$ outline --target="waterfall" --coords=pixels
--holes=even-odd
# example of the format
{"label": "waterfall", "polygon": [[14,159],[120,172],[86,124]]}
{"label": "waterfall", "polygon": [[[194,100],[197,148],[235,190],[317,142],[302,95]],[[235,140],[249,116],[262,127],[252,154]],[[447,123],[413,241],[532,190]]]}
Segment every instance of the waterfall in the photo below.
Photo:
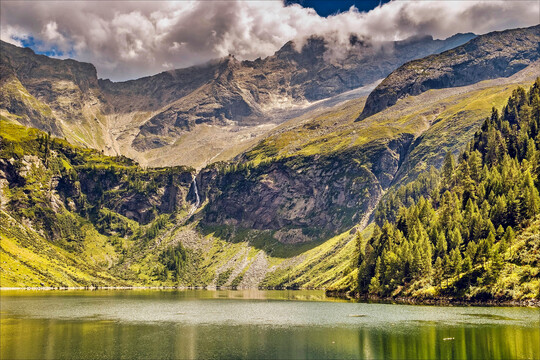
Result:
{"label": "waterfall", "polygon": [[197,185],[196,178],[197,177],[194,177],[192,183],[192,184],[194,191],[196,200],[194,206],[193,204],[191,208],[189,211],[188,216],[191,217],[196,211],[200,205],[200,198]]}
{"label": "waterfall", "polygon": [[194,191],[195,193],[196,199],[195,208],[198,208],[200,204],[200,197],[199,195],[197,186],[196,177],[193,180]]}

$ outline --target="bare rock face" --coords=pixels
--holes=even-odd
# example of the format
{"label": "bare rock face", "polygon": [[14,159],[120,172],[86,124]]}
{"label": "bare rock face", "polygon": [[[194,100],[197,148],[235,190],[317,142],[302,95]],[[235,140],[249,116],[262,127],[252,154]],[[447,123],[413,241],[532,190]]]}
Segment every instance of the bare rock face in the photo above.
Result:
{"label": "bare rock face", "polygon": [[[392,140],[376,141],[365,146],[337,154],[286,159],[249,169],[223,174],[212,168],[204,170],[198,177],[203,199],[208,199],[209,203],[205,209],[204,223],[209,225],[227,224],[242,228],[265,230],[276,230],[276,238],[280,241],[289,243],[311,241],[316,238],[334,234],[350,227],[361,220],[362,216],[371,211],[376,204],[378,198],[390,184],[413,138],[409,133]],[[366,166],[367,163],[372,163],[371,167]]]}
{"label": "bare rock face", "polygon": [[529,28],[508,30],[500,32],[495,32],[480,36],[463,45],[436,55],[432,55],[422,59],[412,61],[400,67],[391,74],[369,95],[364,110],[358,119],[361,120],[395,104],[400,99],[409,95],[417,95],[430,89],[436,89],[463,86],[471,84],[484,80],[511,76],[540,58],[540,24]]}
{"label": "bare rock face", "polygon": [[86,106],[99,102],[100,92],[98,85],[96,68],[91,64],[80,62],[71,59],[65,60],[54,59],[41,55],[36,55],[31,49],[18,47],[1,41],[0,56],[0,89],[2,96],[0,103],[0,109],[5,109],[10,113],[22,117],[22,124],[34,126],[58,136],[63,135],[57,118],[60,113],[65,121],[76,121],[84,118],[83,111]]}

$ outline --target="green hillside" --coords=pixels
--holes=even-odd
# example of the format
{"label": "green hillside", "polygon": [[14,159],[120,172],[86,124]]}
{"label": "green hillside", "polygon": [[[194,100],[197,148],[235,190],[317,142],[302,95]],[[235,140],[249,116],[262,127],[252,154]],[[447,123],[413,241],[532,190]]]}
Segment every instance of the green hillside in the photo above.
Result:
{"label": "green hillside", "polygon": [[27,128],[5,120],[0,120],[0,167],[2,186],[0,209],[2,218],[0,225],[2,260],[1,286],[73,286],[112,285],[137,283],[139,279],[133,274],[114,274],[113,268],[129,257],[145,249],[147,243],[153,240],[172,216],[185,214],[189,206],[185,201],[192,178],[191,169],[177,168],[143,170],[134,162],[124,157],[108,157],[95,150],[84,149],[71,145],[64,140],[52,137],[36,129]]}
{"label": "green hillside", "polygon": [[500,114],[495,109],[456,161],[449,151],[440,171],[433,169],[409,184],[389,194],[376,210],[376,226],[371,237],[365,242],[358,238],[357,265],[357,286],[349,289],[360,296],[395,297],[401,296],[419,298],[452,297],[466,299],[529,299],[540,297],[540,276],[538,247],[540,243],[540,151],[540,77],[528,91],[521,88],[514,90]]}
{"label": "green hillside", "polygon": [[[0,163],[2,190],[0,207],[0,283],[1,287],[130,286],[258,286],[270,272],[288,268],[307,256],[302,253],[310,247],[309,258],[316,259],[333,247],[334,240],[320,245],[315,244],[306,246],[284,245],[257,232],[232,230],[235,234],[233,240],[225,228],[199,230],[197,216],[189,217],[193,210],[192,170],[180,167],[145,170],[127,158],[103,156],[99,151],[80,148],[38,130],[24,127],[6,120],[0,120]],[[317,272],[318,280],[309,284],[318,288],[340,275]],[[274,282],[267,286],[288,286]],[[340,243],[348,237],[340,236]]]}
{"label": "green hillside", "polygon": [[[440,89],[400,100],[396,105],[360,122],[354,121],[363,108],[364,99],[351,100],[286,122],[233,162],[214,164],[202,170],[196,177],[201,203],[195,208],[194,169],[180,167],[145,169],[126,157],[104,156],[101,152],[72,145],[63,140],[4,118],[0,122],[1,254],[0,279],[2,287],[44,286],[120,286],[125,285],[229,287],[326,288],[348,291],[356,289],[360,273],[356,261],[358,246],[382,231],[371,224],[364,230],[380,198],[386,199],[374,216],[380,229],[386,220],[396,223],[400,206],[416,204],[420,194],[427,198],[440,181],[437,170],[425,173],[430,166],[440,167],[447,151],[455,153],[471,139],[493,107],[499,108],[520,84],[530,84],[533,68],[507,79],[497,79],[457,89]],[[512,225],[517,239],[514,247],[520,259],[534,256],[535,231],[539,224],[532,222],[529,227]],[[519,288],[514,298],[531,295],[522,288],[527,282],[505,267],[499,274],[513,278]],[[424,286],[413,288],[424,296],[440,294],[430,279]],[[413,294],[404,285],[400,296]],[[393,289],[376,296],[395,294]],[[272,217],[259,213],[260,209],[267,211]],[[243,212],[235,212],[235,206],[241,206]]]}

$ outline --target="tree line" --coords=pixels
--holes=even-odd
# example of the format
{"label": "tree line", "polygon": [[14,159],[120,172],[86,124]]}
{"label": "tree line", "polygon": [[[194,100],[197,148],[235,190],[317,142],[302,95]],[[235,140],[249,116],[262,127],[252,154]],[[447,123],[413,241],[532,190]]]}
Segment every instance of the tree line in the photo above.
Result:
{"label": "tree line", "polygon": [[518,232],[532,223],[540,211],[540,77],[527,91],[522,88],[515,89],[500,113],[495,108],[464,151],[455,159],[452,153],[447,152],[441,171],[432,169],[414,181],[388,195],[378,207],[375,214],[376,226],[370,239],[364,244],[361,235],[357,236],[357,254],[354,265],[358,268],[358,292],[365,295],[392,296],[402,293],[406,288],[409,292],[422,288],[431,288],[442,294],[464,296],[472,285],[487,288],[494,283],[505,263],[509,261],[509,252]]}

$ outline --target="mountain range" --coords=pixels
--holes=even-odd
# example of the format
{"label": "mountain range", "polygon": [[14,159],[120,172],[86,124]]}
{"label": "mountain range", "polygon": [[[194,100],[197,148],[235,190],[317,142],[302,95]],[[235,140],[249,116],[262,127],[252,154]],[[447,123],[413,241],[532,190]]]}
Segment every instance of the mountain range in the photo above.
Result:
{"label": "mountain range", "polygon": [[[350,37],[350,49],[337,56],[323,38],[312,37],[298,50],[293,42],[287,43],[272,56],[254,61],[238,61],[232,55],[203,65],[160,73],[154,76],[119,83],[98,79],[94,65],[67,60],[57,60],[34,54],[30,49],[21,49],[6,43],[1,44],[2,61],[1,76],[5,82],[2,108],[17,116],[26,115],[25,123],[66,138],[72,142],[103,150],[108,154],[130,156],[144,164],[161,166],[184,165],[202,167],[221,154],[226,153],[218,160],[227,160],[238,152],[234,147],[264,134],[267,130],[289,118],[297,116],[311,108],[314,103],[377,82],[406,61],[442,51],[472,39],[474,34],[459,34],[445,40],[435,40],[429,36],[411,38],[404,41],[377,43]],[[165,151],[152,152],[153,149],[165,148],[182,154],[189,146],[182,144],[190,137],[204,145],[187,153],[164,159],[159,155]],[[219,139],[223,132],[228,133],[224,140]]]}
{"label": "mountain range", "polygon": [[[338,52],[324,38],[312,37],[300,47],[290,41],[269,58],[238,62],[233,55],[202,65],[120,83],[99,79],[93,65],[70,60],[53,59],[1,42],[0,89],[1,142],[0,163],[2,253],[10,260],[2,265],[2,286],[49,285],[53,286],[151,284],[198,286],[268,287],[325,287],[341,291],[362,290],[362,260],[368,245],[380,252],[370,257],[368,283],[375,277],[380,285],[370,294],[390,297],[396,286],[374,270],[378,257],[383,258],[379,229],[384,228],[383,212],[390,223],[398,221],[398,207],[414,207],[420,199],[416,191],[431,183],[423,198],[431,196],[440,169],[448,156],[461,154],[482,130],[494,107],[502,112],[500,123],[513,121],[505,112],[520,87],[529,88],[540,74],[539,48],[540,26],[479,35],[461,33],[445,40],[417,37],[398,42],[376,43],[352,36],[347,50]],[[537,227],[534,214],[521,222],[512,223],[517,241]],[[422,296],[442,295],[435,277],[423,286]],[[515,113],[535,110],[533,85],[525,108],[521,101]],[[519,246],[528,257],[537,242],[526,240]],[[480,288],[495,297],[492,283]],[[433,252],[433,265],[446,254]],[[516,298],[536,295],[521,289]],[[534,287],[538,273],[524,282]],[[535,115],[520,115],[532,124]],[[513,132],[500,127],[503,138]],[[530,130],[527,135],[534,142],[539,140]],[[395,231],[410,237],[398,224]],[[529,127],[518,121],[515,129]],[[434,275],[421,273],[422,280]],[[475,150],[488,152],[477,144]],[[534,269],[538,263],[525,262]]]}

